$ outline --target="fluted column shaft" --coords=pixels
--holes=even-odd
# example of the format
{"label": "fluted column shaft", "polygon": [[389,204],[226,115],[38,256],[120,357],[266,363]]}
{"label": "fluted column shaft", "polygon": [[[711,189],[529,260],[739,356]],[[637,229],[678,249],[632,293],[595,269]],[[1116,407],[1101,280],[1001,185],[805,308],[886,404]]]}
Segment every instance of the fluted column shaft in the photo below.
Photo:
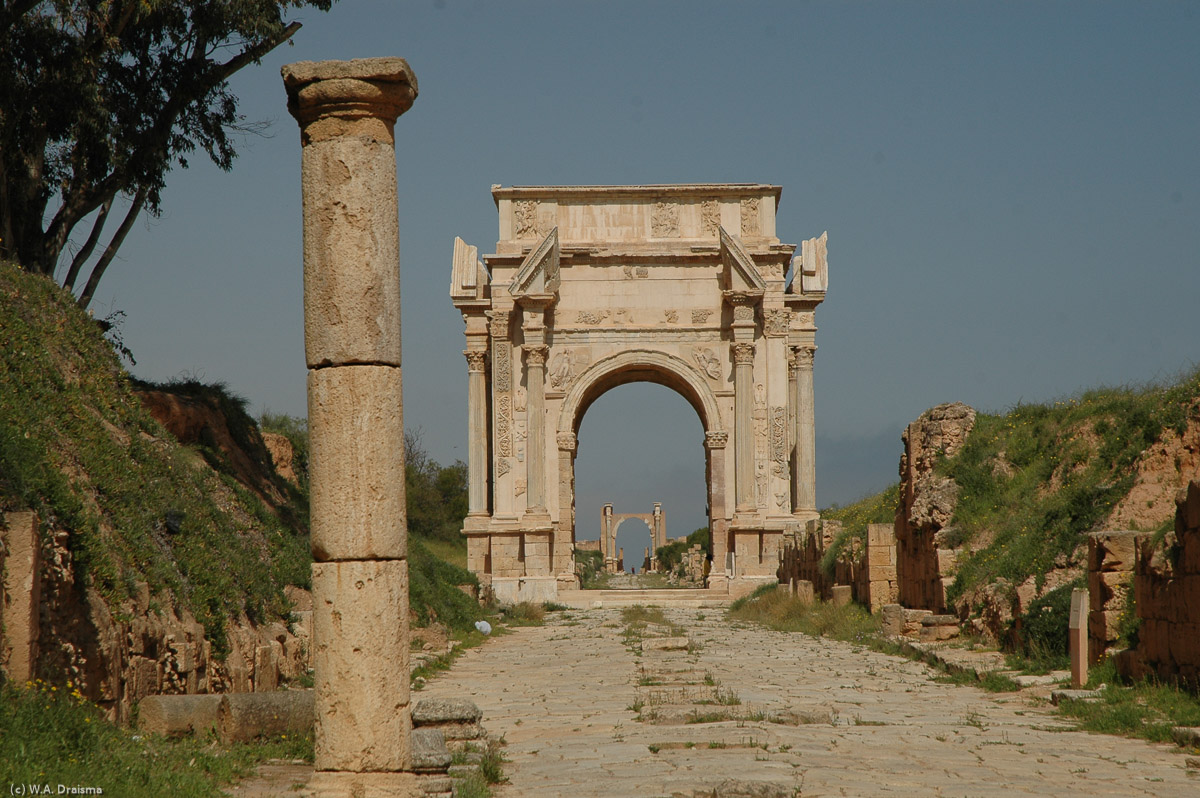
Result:
{"label": "fluted column shaft", "polygon": [[816,513],[815,466],[815,430],[813,376],[813,363],[815,347],[797,347],[795,351],[797,394],[797,428],[795,446],[795,463],[794,475],[796,496],[795,510],[799,512]]}
{"label": "fluted column shaft", "polygon": [[526,449],[527,483],[526,494],[528,514],[546,514],[545,483],[545,390],[544,386],[545,364],[548,346],[525,346],[527,403],[527,445]]}
{"label": "fluted column shaft", "polygon": [[470,515],[488,516],[487,495],[487,478],[488,474],[487,451],[487,408],[485,362],[486,352],[469,350],[464,352],[468,362],[468,509]]}
{"label": "fluted column shaft", "polygon": [[735,512],[753,512],[756,507],[754,472],[753,385],[753,363],[755,347],[753,343],[733,343],[731,349],[734,366],[735,463]]}

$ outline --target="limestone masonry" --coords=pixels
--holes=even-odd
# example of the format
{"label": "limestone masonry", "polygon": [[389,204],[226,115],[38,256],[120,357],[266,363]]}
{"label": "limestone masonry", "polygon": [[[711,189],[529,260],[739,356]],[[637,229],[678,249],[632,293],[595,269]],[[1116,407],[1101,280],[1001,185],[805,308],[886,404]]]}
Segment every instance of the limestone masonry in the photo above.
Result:
{"label": "limestone masonry", "polygon": [[544,601],[578,585],[574,564],[575,530],[574,463],[581,420],[590,404],[609,389],[633,381],[656,382],[679,392],[695,409],[703,425],[713,552],[708,588],[741,593],[774,578],[781,538],[816,517],[813,404],[814,313],[827,289],[826,235],[805,241],[800,251],[776,238],[775,213],[781,188],[762,184],[697,184],[693,185],[492,187],[499,214],[499,240],[494,254],[483,255],[459,238],[455,240],[450,295],[465,321],[468,371],[469,511],[463,530],[468,539],[468,565],[501,601]]}

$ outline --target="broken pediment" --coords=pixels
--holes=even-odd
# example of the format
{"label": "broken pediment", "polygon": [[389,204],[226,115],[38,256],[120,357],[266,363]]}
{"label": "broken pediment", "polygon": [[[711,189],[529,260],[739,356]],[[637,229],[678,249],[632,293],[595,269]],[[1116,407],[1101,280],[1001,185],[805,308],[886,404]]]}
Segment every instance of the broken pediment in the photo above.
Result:
{"label": "broken pediment", "polygon": [[724,291],[755,296],[762,296],[766,290],[766,285],[759,273],[754,261],[738,237],[730,235],[723,226],[719,228],[720,254],[723,267],[722,276],[722,287]]}
{"label": "broken pediment", "polygon": [[828,281],[827,258],[827,244],[828,234],[826,230],[820,237],[804,240],[801,245],[801,254],[794,258],[794,266],[791,279],[785,289],[786,293],[795,294],[823,293],[827,291]]}
{"label": "broken pediment", "polygon": [[452,278],[450,293],[453,302],[483,300],[487,298],[490,276],[478,255],[478,248],[467,244],[462,238],[456,236],[454,244]]}
{"label": "broken pediment", "polygon": [[558,228],[554,227],[530,253],[524,260],[509,288],[510,293],[515,297],[531,295],[544,295],[557,293],[559,286],[560,251],[559,247]]}

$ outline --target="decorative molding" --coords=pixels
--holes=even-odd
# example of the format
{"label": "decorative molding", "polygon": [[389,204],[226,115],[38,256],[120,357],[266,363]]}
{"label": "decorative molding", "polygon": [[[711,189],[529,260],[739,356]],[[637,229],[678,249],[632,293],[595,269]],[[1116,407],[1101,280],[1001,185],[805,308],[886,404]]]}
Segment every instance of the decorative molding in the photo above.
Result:
{"label": "decorative molding", "polygon": [[691,319],[693,324],[705,324],[714,311],[710,309],[693,309],[691,312]]}
{"label": "decorative molding", "polygon": [[693,351],[693,356],[700,368],[712,379],[719,380],[721,375],[721,367],[720,359],[712,348],[705,347],[698,347]]}
{"label": "decorative molding", "polygon": [[581,370],[585,369],[590,364],[590,351],[586,348],[577,348],[558,351],[551,360],[549,370],[549,380],[551,387],[555,390],[564,390]]}
{"label": "decorative molding", "polygon": [[489,332],[493,339],[502,339],[507,340],[509,336],[509,325],[510,315],[509,311],[503,311],[497,310],[489,312],[490,319]]}
{"label": "decorative molding", "polygon": [[740,227],[742,236],[761,236],[760,212],[760,198],[745,198],[740,201]]}
{"label": "decorative molding", "polygon": [[526,367],[544,367],[547,358],[549,347],[545,345],[535,345],[527,344],[522,347],[524,352]]}
{"label": "decorative molding", "polygon": [[486,352],[480,351],[464,350],[463,354],[467,358],[469,372],[482,372],[485,370],[486,358]]}
{"label": "decorative molding", "polygon": [[733,319],[735,323],[739,322],[744,323],[746,322],[753,323],[755,319],[754,305],[747,302],[738,301],[733,307]]}
{"label": "decorative molding", "polygon": [[576,451],[577,445],[577,437],[575,433],[569,432],[561,432],[557,434],[557,445],[560,450],[572,452]]}
{"label": "decorative molding", "polygon": [[516,297],[551,294],[556,293],[559,287],[560,250],[559,245],[558,228],[554,227],[525,258],[509,286],[509,293]]}
{"label": "decorative molding", "polygon": [[764,336],[769,337],[783,337],[787,335],[789,326],[789,314],[787,310],[783,309],[765,309],[763,313],[764,321]]}
{"label": "decorative molding", "polygon": [[678,310],[672,309],[666,309],[664,312],[664,318],[666,323],[673,324],[678,322]]}
{"label": "decorative molding", "polygon": [[701,205],[701,225],[703,236],[717,236],[720,225],[720,208],[719,203],[715,200],[704,200]]}
{"label": "decorative molding", "polygon": [[731,355],[735,365],[748,365],[753,364],[755,349],[754,343],[738,342],[730,345]]}
{"label": "decorative molding", "polygon": [[728,433],[724,431],[711,431],[705,433],[705,446],[710,449],[725,448],[728,442]]}
{"label": "decorative molding", "polygon": [[496,471],[497,477],[503,476],[509,472],[511,468],[511,465],[508,459],[504,457],[499,457],[496,462]]}
{"label": "decorative molding", "polygon": [[661,238],[679,237],[679,229],[678,206],[672,203],[659,201],[655,204],[651,216],[651,236]]}

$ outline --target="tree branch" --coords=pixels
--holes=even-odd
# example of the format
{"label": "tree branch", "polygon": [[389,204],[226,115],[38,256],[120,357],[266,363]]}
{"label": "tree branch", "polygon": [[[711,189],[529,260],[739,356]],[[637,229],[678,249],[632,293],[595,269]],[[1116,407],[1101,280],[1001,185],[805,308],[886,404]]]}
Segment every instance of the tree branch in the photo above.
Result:
{"label": "tree branch", "polygon": [[62,286],[69,291],[73,291],[75,282],[83,265],[91,255],[99,238],[112,204],[113,199],[110,197],[101,207],[90,234],[82,248],[76,253]]}
{"label": "tree branch", "polygon": [[259,60],[274,49],[292,37],[302,27],[301,23],[293,21],[275,39],[264,41],[243,51],[233,58],[218,67],[213,76],[217,79],[214,84],[225,80],[242,68],[251,63]]}
{"label": "tree branch", "polygon": [[81,307],[86,309],[93,297],[98,284],[105,271],[123,242],[133,223],[143,207],[148,191],[146,187],[140,187],[128,212],[92,271],[83,292],[78,299],[78,303]]}

